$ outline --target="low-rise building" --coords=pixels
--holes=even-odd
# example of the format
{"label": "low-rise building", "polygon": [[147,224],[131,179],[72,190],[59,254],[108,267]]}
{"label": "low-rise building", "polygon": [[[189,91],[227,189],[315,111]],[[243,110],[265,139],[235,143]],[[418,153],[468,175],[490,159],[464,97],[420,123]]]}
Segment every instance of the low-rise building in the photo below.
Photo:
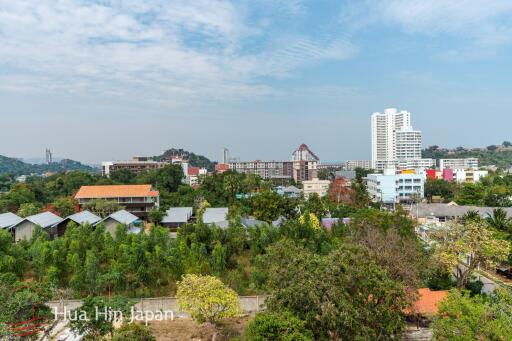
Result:
{"label": "low-rise building", "polygon": [[102,174],[105,176],[109,176],[113,172],[121,170],[128,170],[132,172],[137,174],[146,172],[151,170],[163,168],[170,163],[166,162],[161,162],[152,160],[148,158],[142,157],[135,157],[129,161],[108,161],[102,162]]}
{"label": "low-rise building", "polygon": [[297,198],[302,196],[303,190],[300,189],[294,186],[277,186],[275,189],[276,193],[278,194],[286,197]]}
{"label": "low-rise building", "polygon": [[82,209],[87,206],[87,204],[94,200],[101,199],[108,200],[116,202],[123,207],[129,212],[144,220],[147,220],[149,212],[154,208],[158,208],[160,204],[159,199],[159,192],[153,189],[151,185],[147,184],[148,185],[116,185],[94,186],[82,186],[75,196],[76,199]]}
{"label": "low-rise building", "polygon": [[89,211],[85,210],[71,215],[65,218],[60,222],[49,229],[50,238],[54,239],[58,237],[62,237],[65,233],[67,227],[69,223],[73,222],[78,225],[82,225],[87,224],[92,226],[101,221],[101,217],[98,216]]}
{"label": "low-rise building", "polygon": [[289,161],[267,161],[255,160],[257,161],[243,162],[231,162],[229,165],[230,169],[237,172],[247,174],[253,174],[257,175],[263,179],[286,178],[291,178],[293,171],[293,163]]}
{"label": "low-rise building", "polygon": [[466,158],[462,159],[440,159],[439,162],[439,166],[441,171],[442,171],[447,168],[456,169],[462,169],[467,170],[471,169],[473,170],[477,170],[479,166],[479,160],[476,158]]}
{"label": "low-rise building", "polygon": [[170,207],[166,212],[166,214],[163,218],[161,224],[163,226],[173,228],[177,228],[191,221],[193,214],[193,207]]}
{"label": "low-rise building", "polygon": [[48,230],[59,223],[64,219],[50,212],[44,212],[38,214],[27,217],[15,225],[12,226],[11,229],[14,233],[14,237],[16,242],[23,240],[30,240],[32,237],[35,229],[38,226],[45,230]]}
{"label": "low-rise building", "polygon": [[223,228],[227,228],[229,224],[228,221],[228,216],[229,210],[226,206],[222,208],[207,208],[204,212],[202,216],[202,219],[203,223],[208,224],[212,224]]}
{"label": "low-rise building", "polygon": [[104,224],[106,232],[108,232],[113,236],[115,236],[118,226],[122,225],[127,227],[128,234],[129,233],[137,234],[141,232],[143,223],[138,217],[125,210],[122,210],[115,212],[98,222],[96,225]]}
{"label": "low-rise building", "polygon": [[370,197],[375,202],[381,202],[385,204],[392,204],[407,201],[416,200],[424,197],[424,193],[425,173],[399,173],[397,174],[395,170],[385,170],[383,174],[369,174],[365,179]]}
{"label": "low-rise building", "polygon": [[24,219],[11,212],[6,212],[8,213],[4,213],[0,214],[0,229],[9,229],[20,222]]}
{"label": "low-rise building", "polygon": [[303,188],[304,196],[307,200],[309,198],[311,194],[315,193],[320,197],[327,195],[329,188],[331,182],[328,180],[321,180],[317,178],[315,178],[311,180],[306,180],[302,182],[303,184]]}
{"label": "low-rise building", "polygon": [[369,160],[348,160],[350,161],[346,161],[344,166],[345,170],[352,171],[358,168],[364,169],[368,170],[371,169],[371,161]]}

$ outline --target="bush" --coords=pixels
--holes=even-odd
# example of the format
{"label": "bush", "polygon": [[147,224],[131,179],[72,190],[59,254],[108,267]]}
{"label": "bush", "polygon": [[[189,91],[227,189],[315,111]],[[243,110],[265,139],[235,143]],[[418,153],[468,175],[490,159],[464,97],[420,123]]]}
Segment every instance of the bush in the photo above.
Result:
{"label": "bush", "polygon": [[111,341],[156,341],[155,337],[153,336],[148,328],[139,324],[132,323],[124,325],[116,331]]}
{"label": "bush", "polygon": [[313,340],[313,335],[311,331],[307,330],[304,326],[305,323],[289,312],[275,313],[271,312],[259,313],[249,325],[247,329],[246,336],[246,341],[264,341],[268,340],[283,341],[308,341]]}

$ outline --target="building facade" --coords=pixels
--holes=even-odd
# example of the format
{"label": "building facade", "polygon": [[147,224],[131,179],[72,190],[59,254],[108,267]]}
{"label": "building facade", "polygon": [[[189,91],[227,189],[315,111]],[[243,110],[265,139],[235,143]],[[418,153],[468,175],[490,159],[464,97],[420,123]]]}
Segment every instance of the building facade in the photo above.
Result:
{"label": "building facade", "polygon": [[476,158],[467,158],[463,159],[440,159],[439,162],[439,166],[441,171],[447,168],[454,169],[459,169],[470,170],[468,169],[477,170],[479,167],[479,160]]}
{"label": "building facade", "polygon": [[411,114],[406,111],[399,111],[394,108],[390,108],[381,113],[377,112],[371,115],[372,153],[371,165],[373,169],[380,170],[388,169],[429,168],[435,164],[434,159],[421,159],[422,136],[421,131],[412,129],[411,120]]}
{"label": "building facade", "polygon": [[315,193],[320,197],[324,197],[328,193],[329,187],[331,182],[328,180],[321,180],[317,178],[313,178],[312,180],[305,180],[301,183],[303,183],[303,188],[304,198],[308,200],[309,196]]}
{"label": "building facade", "polygon": [[293,170],[293,177],[296,182],[301,182],[317,178],[318,166],[320,160],[318,156],[305,144],[301,144],[292,154]]}
{"label": "building facade", "polygon": [[160,204],[158,191],[152,189],[151,185],[108,185],[104,186],[82,186],[75,196],[75,198],[82,209],[87,206],[87,204],[96,199],[102,199],[116,202],[127,211],[141,219],[147,220],[150,211],[155,208],[159,208]]}
{"label": "building facade", "polygon": [[257,161],[245,162],[233,162],[229,164],[229,169],[241,173],[249,174],[253,174],[257,175],[263,179],[284,178],[292,178],[292,168],[293,164],[289,161],[267,161],[255,160]]}
{"label": "building facade", "polygon": [[344,169],[350,171],[357,169],[355,168],[367,169],[367,170],[371,169],[371,161],[369,160],[350,160],[346,162],[345,161]]}
{"label": "building facade", "polygon": [[370,197],[375,202],[381,202],[385,204],[392,204],[404,201],[409,201],[424,197],[425,174],[423,173],[417,174],[413,172],[409,173],[396,173],[393,171],[387,170],[382,174],[369,174],[365,179]]}
{"label": "building facade", "polygon": [[140,157],[135,157],[129,161],[110,161],[102,162],[102,176],[109,176],[113,172],[121,170],[128,170],[132,172],[137,174],[147,172],[147,171],[162,168],[170,163],[165,162],[161,162],[150,160],[146,158]]}

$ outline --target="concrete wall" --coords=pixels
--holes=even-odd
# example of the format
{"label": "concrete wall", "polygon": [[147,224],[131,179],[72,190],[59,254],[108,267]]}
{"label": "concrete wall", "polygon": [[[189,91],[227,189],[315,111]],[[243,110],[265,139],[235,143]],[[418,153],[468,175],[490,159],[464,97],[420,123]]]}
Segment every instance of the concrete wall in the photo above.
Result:
{"label": "concrete wall", "polygon": [[[136,310],[157,312],[166,311],[173,311],[176,316],[186,316],[186,314],[180,312],[177,305],[176,298],[172,297],[161,297],[159,298],[147,298],[141,299],[135,304]],[[242,311],[244,313],[252,313],[261,311],[265,309],[264,302],[268,296],[242,296],[240,299]],[[63,313],[64,309],[69,312],[80,307],[83,301],[79,300],[63,300],[61,301],[51,301],[46,304],[51,308],[53,314],[56,308],[58,313]]]}

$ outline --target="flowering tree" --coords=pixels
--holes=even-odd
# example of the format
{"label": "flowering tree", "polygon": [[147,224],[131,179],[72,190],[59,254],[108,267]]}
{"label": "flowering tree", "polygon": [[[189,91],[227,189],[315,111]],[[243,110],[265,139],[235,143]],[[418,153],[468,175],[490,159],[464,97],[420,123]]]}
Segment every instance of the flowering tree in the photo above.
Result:
{"label": "flowering tree", "polygon": [[225,285],[217,278],[212,276],[205,276],[190,274],[184,277],[182,281],[178,283],[177,296],[177,301],[180,309],[190,314],[198,323],[210,322],[214,324],[219,320],[223,318],[235,317],[241,314],[239,297],[236,292]]}

